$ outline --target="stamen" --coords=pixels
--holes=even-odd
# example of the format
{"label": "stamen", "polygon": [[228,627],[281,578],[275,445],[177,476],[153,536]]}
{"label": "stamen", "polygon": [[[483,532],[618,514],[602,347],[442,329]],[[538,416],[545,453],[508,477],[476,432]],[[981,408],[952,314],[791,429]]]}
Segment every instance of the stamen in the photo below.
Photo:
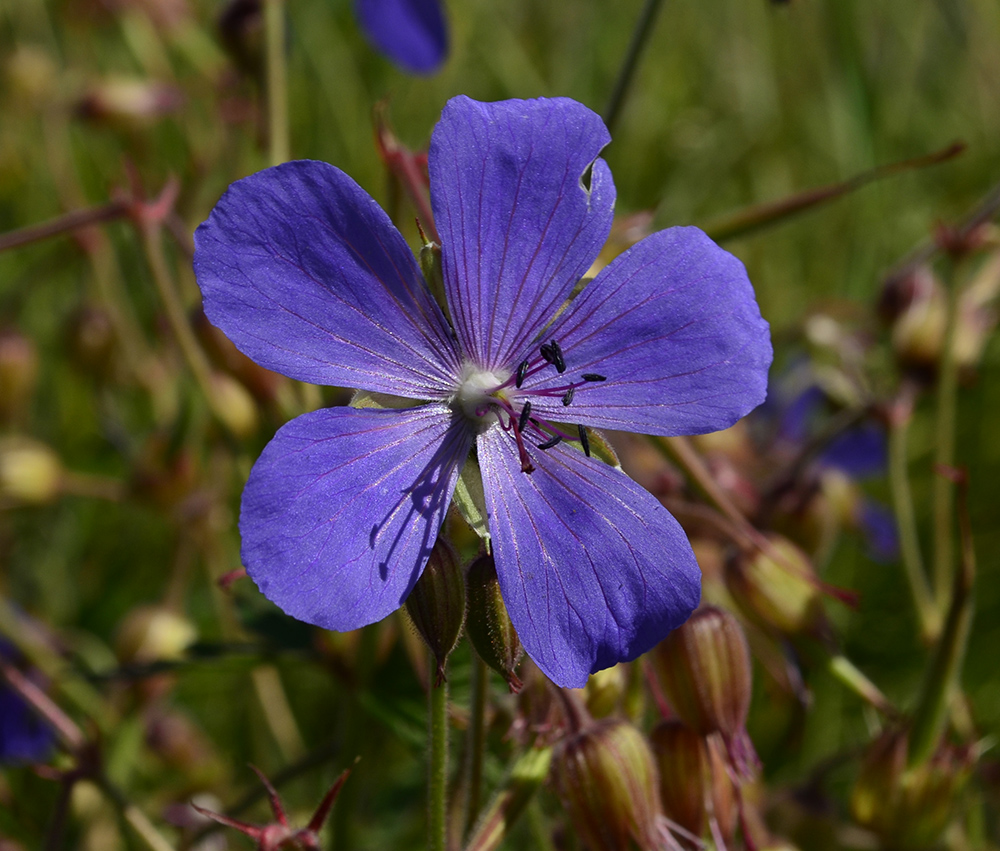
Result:
{"label": "stamen", "polygon": [[544,443],[537,446],[538,449],[542,450],[546,450],[552,448],[561,442],[564,438],[560,435],[556,435]]}
{"label": "stamen", "polygon": [[591,452],[590,448],[589,437],[585,428],[583,425],[578,425],[577,427],[581,444],[587,458],[591,457]]}
{"label": "stamen", "polygon": [[523,431],[529,419],[532,406],[530,401],[524,403],[524,406],[519,417],[518,426],[519,430]]}
{"label": "stamen", "polygon": [[556,367],[558,373],[561,374],[565,372],[566,366],[562,350],[557,341],[554,338],[550,343],[553,356],[553,363]]}
{"label": "stamen", "polygon": [[519,365],[516,372],[516,379],[515,384],[516,388],[520,389],[523,383],[529,364],[529,360],[525,359]]}
{"label": "stamen", "polygon": [[575,386],[570,386],[562,398],[562,405],[566,407],[570,405],[573,400],[575,393]]}
{"label": "stamen", "polygon": [[551,364],[555,364],[555,354],[551,344],[543,344],[540,347],[540,353],[545,361]]}
{"label": "stamen", "polygon": [[586,382],[602,382],[607,380],[606,376],[594,373],[585,373],[580,377]]}

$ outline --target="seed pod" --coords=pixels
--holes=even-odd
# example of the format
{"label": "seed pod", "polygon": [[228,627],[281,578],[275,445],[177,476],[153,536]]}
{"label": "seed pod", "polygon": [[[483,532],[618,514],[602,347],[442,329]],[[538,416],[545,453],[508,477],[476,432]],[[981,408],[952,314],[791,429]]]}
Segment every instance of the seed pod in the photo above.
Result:
{"label": "seed pod", "polygon": [[871,744],[864,759],[850,799],[851,811],[856,821],[876,834],[887,847],[902,849],[922,849],[935,845],[955,815],[954,803],[970,777],[973,759],[968,750],[944,743],[930,760],[914,768],[907,768],[908,736],[904,731],[894,730],[885,733]]}
{"label": "seed pod", "polygon": [[653,663],[665,693],[678,716],[689,726],[704,736],[717,731],[727,737],[733,736],[745,727],[751,693],[751,672],[749,652],[743,630],[733,615],[713,606],[706,606],[695,612],[687,622],[667,636],[654,650]]}
{"label": "seed pod", "polygon": [[121,662],[126,663],[181,659],[186,649],[197,639],[197,631],[190,621],[167,608],[157,605],[146,605],[135,608],[128,614],[119,627],[115,643],[116,654]]}
{"label": "seed pod", "polygon": [[64,471],[61,463],[54,451],[44,444],[28,438],[8,437],[0,439],[0,502],[11,501],[17,503],[38,505],[53,501],[59,495]]}
{"label": "seed pod", "polygon": [[465,619],[466,605],[465,578],[455,550],[446,539],[438,538],[424,571],[405,603],[406,610],[421,636],[430,649],[437,663],[437,685],[444,681],[444,669],[447,658],[456,645]]}
{"label": "seed pod", "polygon": [[728,841],[734,835],[738,810],[735,787],[730,777],[720,750],[718,737],[703,737],[682,722],[675,720],[668,720],[660,723],[651,733],[650,740],[657,762],[660,778],[661,800],[665,814],[693,834],[703,837],[711,820],[715,821],[717,832]]}
{"label": "seed pod", "polygon": [[209,400],[213,411],[222,423],[238,438],[248,437],[255,431],[259,418],[256,404],[249,392],[240,382],[224,373],[219,372],[212,374],[212,385],[213,397]]}
{"label": "seed pod", "polygon": [[33,342],[15,329],[0,331],[0,418],[5,420],[18,418],[25,410],[34,390],[38,371],[38,354]]}
{"label": "seed pod", "polygon": [[766,551],[757,551],[748,556],[742,555],[730,562],[726,572],[726,582],[731,593],[746,615],[763,626],[791,635],[799,634],[826,635],[827,623],[822,607],[822,596],[818,579],[806,554],[784,537],[773,535],[769,537],[771,547]]}
{"label": "seed pod", "polygon": [[620,719],[607,719],[586,726],[559,743],[553,755],[552,777],[557,793],[567,810],[574,831],[593,851],[628,851],[633,841],[644,851],[663,848],[657,772],[653,754],[641,733],[629,723]]}
{"label": "seed pod", "polygon": [[520,642],[509,617],[501,594],[493,556],[485,555],[473,562],[468,571],[468,611],[466,631],[475,650],[487,665],[504,677],[513,693],[519,691],[523,684],[514,672],[523,652]]}

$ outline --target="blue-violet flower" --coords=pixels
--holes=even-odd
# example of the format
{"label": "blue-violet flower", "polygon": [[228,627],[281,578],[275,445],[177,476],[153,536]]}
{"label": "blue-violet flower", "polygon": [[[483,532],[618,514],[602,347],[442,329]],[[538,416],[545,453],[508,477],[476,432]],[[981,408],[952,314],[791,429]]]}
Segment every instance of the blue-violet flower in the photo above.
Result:
{"label": "blue-violet flower", "polygon": [[355,0],[355,9],[358,20],[369,41],[404,71],[420,75],[432,74],[440,67],[448,53],[448,32],[446,20],[440,0]]}
{"label": "blue-violet flower", "polygon": [[615,468],[591,457],[586,428],[610,428],[662,435],[702,433],[727,427],[764,400],[772,346],[742,264],[694,228],[672,228],[647,237],[607,266],[574,297],[570,297],[609,235],[616,196],[608,166],[598,154],[611,139],[599,116],[568,98],[481,103],[459,96],[448,103],[432,136],[429,160],[432,207],[439,235],[448,316],[435,301],[406,242],[385,213],[354,181],[330,164],[292,161],[233,183],[196,235],[195,268],[209,317],[255,362],[305,382],[355,387],[415,400],[413,408],[331,408],[304,414],[281,428],[256,462],[242,497],[243,562],[262,592],[292,616],[329,629],[351,630],[381,619],[401,605],[421,574],[470,451],[481,471],[491,541],[502,594],[525,650],[555,683],[581,687],[590,673],[642,654],[685,620],[700,600],[700,571],[681,527],[656,499]]}

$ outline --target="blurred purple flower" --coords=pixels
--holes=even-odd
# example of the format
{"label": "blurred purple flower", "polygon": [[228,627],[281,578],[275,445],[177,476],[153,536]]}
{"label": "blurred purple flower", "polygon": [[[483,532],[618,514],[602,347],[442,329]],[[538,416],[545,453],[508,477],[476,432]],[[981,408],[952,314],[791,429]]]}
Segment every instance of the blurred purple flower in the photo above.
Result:
{"label": "blurred purple flower", "polygon": [[305,414],[282,427],[255,464],[242,498],[243,562],[265,595],[296,618],[343,632],[374,622],[400,607],[421,574],[470,451],[481,469],[491,540],[503,597],[526,651],[554,682],[582,687],[589,673],[640,655],[686,619],[699,600],[700,572],[682,529],[656,499],[617,469],[590,457],[585,425],[665,435],[703,433],[727,427],[763,401],[771,352],[769,334],[742,264],[693,227],[655,232],[611,263],[567,305],[574,288],[597,256],[611,228],[616,191],[600,154],[610,136],[597,114],[569,99],[481,103],[460,96],[447,103],[428,152],[432,202],[441,248],[448,317],[434,300],[405,241],[382,210],[355,182],[331,165],[301,160],[266,170],[233,184],[196,234],[195,266],[208,317],[259,364],[307,382],[355,387],[415,400],[412,408],[333,408]]}
{"label": "blurred purple flower", "polygon": [[[11,688],[4,679],[0,678],[0,764],[27,763],[38,763],[47,760],[54,746],[54,737],[51,729],[42,722],[20,694]],[[4,641],[0,641],[0,656],[9,661],[14,660],[16,665],[17,652],[13,646]]]}
{"label": "blurred purple flower", "polygon": [[426,75],[434,73],[445,60],[448,50],[448,29],[440,0],[355,0],[356,15],[363,30],[372,44],[403,70],[413,74]]}

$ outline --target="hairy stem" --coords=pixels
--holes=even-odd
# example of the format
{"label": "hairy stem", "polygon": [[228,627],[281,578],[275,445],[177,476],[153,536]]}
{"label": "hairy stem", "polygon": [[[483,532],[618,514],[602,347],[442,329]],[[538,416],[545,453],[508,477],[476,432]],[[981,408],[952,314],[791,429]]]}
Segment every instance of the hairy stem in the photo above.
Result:
{"label": "hairy stem", "polygon": [[613,135],[615,126],[626,96],[631,85],[639,59],[652,31],[656,16],[662,4],[662,0],[646,0],[635,28],[611,95],[605,108],[602,117],[609,131]]}
{"label": "hairy stem", "polygon": [[[445,851],[447,843],[447,774],[448,752],[448,690],[447,681],[443,676],[440,685],[435,685],[432,679],[429,685],[428,764],[429,813],[428,818],[428,851]],[[429,670],[433,670],[437,663],[432,658]]]}

